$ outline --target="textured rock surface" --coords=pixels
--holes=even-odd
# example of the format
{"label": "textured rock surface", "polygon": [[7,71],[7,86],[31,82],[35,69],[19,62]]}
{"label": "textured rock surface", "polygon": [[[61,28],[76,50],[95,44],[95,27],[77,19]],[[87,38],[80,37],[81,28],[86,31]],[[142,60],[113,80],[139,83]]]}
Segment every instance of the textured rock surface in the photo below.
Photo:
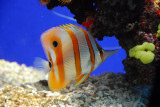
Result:
{"label": "textured rock surface", "polygon": [[126,80],[123,74],[105,73],[101,75],[91,77],[82,84],[78,86],[74,85],[75,81],[74,81],[68,86],[64,89],[60,91],[54,92],[49,90],[47,84],[46,85],[46,80],[41,81],[39,80],[46,77],[41,73],[31,67],[27,67],[24,65],[19,65],[15,62],[10,63],[3,60],[0,60],[0,106],[46,106],[77,107],[82,107],[80,106],[86,107],[91,106],[96,107],[94,106],[109,107],[135,107],[140,106],[145,107],[148,101],[147,99],[148,97],[148,90],[146,90],[150,88],[134,87],[130,86]]}

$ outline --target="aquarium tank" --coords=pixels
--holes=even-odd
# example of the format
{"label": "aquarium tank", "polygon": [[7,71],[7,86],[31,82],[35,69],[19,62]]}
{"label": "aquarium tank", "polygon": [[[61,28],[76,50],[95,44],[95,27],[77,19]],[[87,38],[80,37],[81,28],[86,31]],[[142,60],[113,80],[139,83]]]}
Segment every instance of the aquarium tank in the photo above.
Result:
{"label": "aquarium tank", "polygon": [[154,90],[157,90],[159,85],[157,77],[159,69],[158,67],[160,59],[160,0],[143,0],[139,1],[129,0],[56,0],[12,0],[4,1],[1,2],[0,13],[0,38],[0,44],[0,106],[51,106],[84,107],[92,106],[109,107],[144,107],[156,104],[156,100],[153,100],[157,94]]}

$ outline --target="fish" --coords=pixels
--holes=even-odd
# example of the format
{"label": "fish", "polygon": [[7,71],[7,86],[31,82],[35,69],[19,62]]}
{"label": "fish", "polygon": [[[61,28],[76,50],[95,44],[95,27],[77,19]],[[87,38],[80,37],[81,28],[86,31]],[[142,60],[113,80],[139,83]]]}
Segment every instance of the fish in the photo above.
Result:
{"label": "fish", "polygon": [[81,27],[76,25],[70,24],[65,24],[67,25],[57,26],[59,27],[54,27],[44,32],[41,36],[41,43],[48,61],[40,59],[40,60],[36,61],[41,64],[39,64],[41,68],[43,68],[45,73],[48,73],[48,85],[50,90],[54,91],[58,91],[65,88],[67,86],[72,82],[70,81],[77,79],[75,85],[78,85],[84,82],[88,78],[92,71],[93,71],[106,59],[110,56],[116,53],[117,53],[118,50],[104,50],[97,42],[91,34]]}

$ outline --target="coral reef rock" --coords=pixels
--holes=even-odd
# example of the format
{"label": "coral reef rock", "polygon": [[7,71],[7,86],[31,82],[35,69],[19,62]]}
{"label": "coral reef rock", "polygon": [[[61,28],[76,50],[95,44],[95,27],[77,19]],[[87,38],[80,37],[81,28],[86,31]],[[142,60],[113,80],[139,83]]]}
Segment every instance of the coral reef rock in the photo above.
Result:
{"label": "coral reef rock", "polygon": [[148,99],[149,87],[134,87],[130,86],[128,82],[125,79],[124,74],[107,73],[107,72],[101,75],[89,77],[85,82],[78,86],[74,85],[75,81],[74,81],[68,86],[64,89],[63,90],[54,92],[49,90],[45,79],[45,75],[31,67],[26,67],[24,64],[20,65],[15,62],[10,63],[4,60],[0,60],[0,106],[45,106],[76,107],[82,107],[80,106],[86,107],[93,106],[93,107],[97,106],[106,107],[131,107],[146,106],[148,102]]}

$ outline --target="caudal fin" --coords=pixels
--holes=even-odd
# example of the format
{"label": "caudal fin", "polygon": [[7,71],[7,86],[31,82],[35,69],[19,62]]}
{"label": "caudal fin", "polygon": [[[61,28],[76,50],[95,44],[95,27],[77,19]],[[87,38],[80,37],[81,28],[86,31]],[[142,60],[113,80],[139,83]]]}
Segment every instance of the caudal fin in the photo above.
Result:
{"label": "caudal fin", "polygon": [[118,52],[118,48],[117,50],[104,50],[103,52],[103,56],[104,60],[110,56],[117,53]]}

